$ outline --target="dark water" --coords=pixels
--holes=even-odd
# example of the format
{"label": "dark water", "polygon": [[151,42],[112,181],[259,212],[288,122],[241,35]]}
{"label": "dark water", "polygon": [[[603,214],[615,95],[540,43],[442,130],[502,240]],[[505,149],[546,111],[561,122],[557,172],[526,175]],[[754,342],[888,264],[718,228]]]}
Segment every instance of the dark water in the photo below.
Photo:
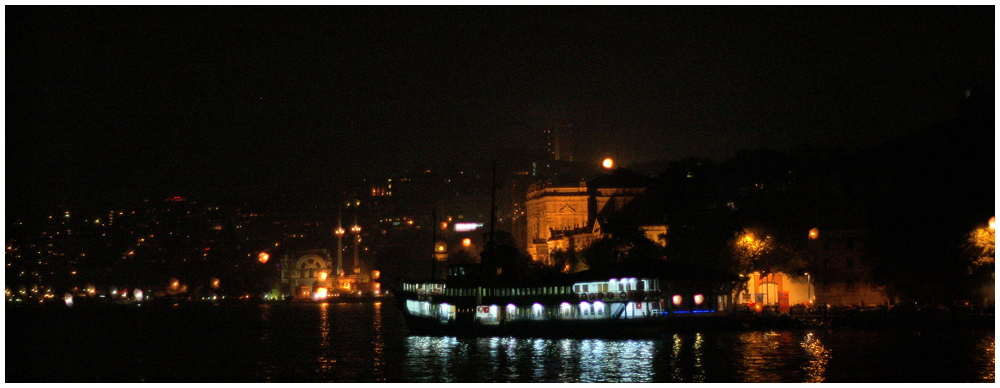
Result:
{"label": "dark water", "polygon": [[995,382],[995,338],[993,330],[928,332],[906,331],[823,330],[677,333],[650,340],[467,338],[407,336],[401,315],[391,304],[291,304],[261,305],[249,303],[232,305],[114,306],[79,308],[6,307],[6,382]]}

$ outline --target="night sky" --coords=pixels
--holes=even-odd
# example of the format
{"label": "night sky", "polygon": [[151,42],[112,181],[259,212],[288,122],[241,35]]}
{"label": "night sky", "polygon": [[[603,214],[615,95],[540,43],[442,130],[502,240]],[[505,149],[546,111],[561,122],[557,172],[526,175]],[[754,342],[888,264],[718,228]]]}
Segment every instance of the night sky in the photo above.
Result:
{"label": "night sky", "polygon": [[703,157],[719,161],[742,149],[844,146],[851,150],[900,136],[942,120],[974,85],[994,92],[994,7],[652,8],[367,8],[91,7],[83,8],[10,6],[7,11],[6,201],[8,211],[80,200],[114,201],[179,195],[212,198],[315,188],[317,193],[336,192],[363,177],[383,179],[413,166],[486,165],[500,150],[532,147],[539,125],[556,117],[574,125],[577,160],[616,154],[621,163]]}

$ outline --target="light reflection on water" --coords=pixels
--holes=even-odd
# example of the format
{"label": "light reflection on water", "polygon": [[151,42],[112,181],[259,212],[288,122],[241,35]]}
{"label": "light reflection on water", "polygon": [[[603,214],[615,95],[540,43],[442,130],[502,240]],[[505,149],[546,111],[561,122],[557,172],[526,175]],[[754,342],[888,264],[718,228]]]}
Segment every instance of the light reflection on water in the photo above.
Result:
{"label": "light reflection on water", "polygon": [[470,339],[449,337],[413,336],[406,338],[407,361],[404,370],[412,374],[416,382],[728,382],[822,382],[826,380],[827,364],[832,356],[831,352],[813,332],[754,332],[732,333],[696,332],[692,333],[677,333],[658,339],[642,340],[564,339],[529,339],[498,337]]}
{"label": "light reflection on water", "polygon": [[318,311],[319,323],[318,328],[320,339],[319,344],[320,354],[317,358],[317,362],[321,371],[325,373],[335,369],[335,364],[339,361],[335,358],[331,357],[330,346],[330,332],[329,303],[320,303]]}
{"label": "light reflection on water", "polygon": [[978,369],[982,371],[981,380],[983,382],[995,382],[995,337],[994,333],[990,333],[990,336],[984,337],[978,345],[978,350],[983,355],[979,358],[984,361],[979,367]]}
{"label": "light reflection on water", "polygon": [[424,337],[408,335],[398,310],[390,304],[293,304],[183,305],[178,308],[110,308],[99,310],[7,310],[8,351],[16,356],[7,358],[7,381],[16,382],[442,382],[938,382],[995,382],[995,338],[993,330],[832,330],[753,332],[679,332],[643,340]]}
{"label": "light reflection on water", "polygon": [[618,341],[587,339],[580,340],[562,339],[526,339],[506,337],[498,337],[475,339],[457,339],[452,337],[411,336],[406,339],[407,361],[404,369],[414,374],[414,382],[468,382],[487,381],[510,382],[650,382],[654,380],[651,374],[655,340],[624,340]]}
{"label": "light reflection on water", "polygon": [[830,351],[824,347],[820,340],[816,338],[812,332],[806,334],[805,338],[801,343],[802,347],[807,351],[811,358],[808,365],[804,366],[808,377],[805,382],[818,383],[823,382],[825,378],[826,366],[831,356]]}

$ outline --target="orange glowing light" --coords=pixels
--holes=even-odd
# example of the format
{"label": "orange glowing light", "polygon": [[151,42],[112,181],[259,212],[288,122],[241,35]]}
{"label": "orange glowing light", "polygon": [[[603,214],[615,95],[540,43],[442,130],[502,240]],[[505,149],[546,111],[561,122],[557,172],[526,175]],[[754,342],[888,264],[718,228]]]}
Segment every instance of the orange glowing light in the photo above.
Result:
{"label": "orange glowing light", "polygon": [[465,247],[467,247],[471,246],[472,243],[470,238],[466,238],[462,240],[462,245]]}
{"label": "orange glowing light", "polygon": [[448,223],[446,222],[442,222],[441,225],[441,230],[446,230],[448,227]]}
{"label": "orange glowing light", "polygon": [[269,259],[269,254],[266,252],[260,252],[258,256],[258,261],[263,264],[266,263]]}
{"label": "orange glowing light", "polygon": [[994,233],[995,231],[995,216],[993,217],[991,217],[989,221],[989,229],[991,233]]}
{"label": "orange glowing light", "polygon": [[212,278],[211,281],[211,285],[213,289],[218,289],[219,287],[220,282],[219,279],[215,278]]}
{"label": "orange glowing light", "polygon": [[380,271],[376,270],[373,270],[371,274],[373,279],[378,280],[380,276]]}
{"label": "orange glowing light", "polygon": [[326,280],[328,276],[327,272],[323,271],[320,271],[317,276],[317,277],[319,281],[324,281]]}
{"label": "orange glowing light", "polygon": [[611,169],[613,167],[614,163],[612,159],[610,158],[605,158],[602,163],[602,166],[607,169]]}
{"label": "orange glowing light", "polygon": [[818,228],[813,228],[809,230],[809,238],[813,240],[817,239],[819,235],[819,231]]}
{"label": "orange glowing light", "polygon": [[325,288],[321,287],[316,290],[316,292],[314,298],[316,300],[326,299],[328,295],[328,290]]}

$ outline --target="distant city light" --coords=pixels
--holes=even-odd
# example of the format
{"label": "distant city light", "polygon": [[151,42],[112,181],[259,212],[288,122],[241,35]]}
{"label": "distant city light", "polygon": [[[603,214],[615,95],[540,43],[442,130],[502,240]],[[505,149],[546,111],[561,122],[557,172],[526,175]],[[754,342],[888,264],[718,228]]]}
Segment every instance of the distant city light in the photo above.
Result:
{"label": "distant city light", "polygon": [[991,233],[994,233],[995,231],[995,216],[993,217],[991,217],[989,221],[989,229]]}
{"label": "distant city light", "polygon": [[321,282],[326,280],[328,276],[327,272],[323,271],[320,271],[317,277],[320,282],[321,280]]}
{"label": "distant city light", "polygon": [[144,297],[143,291],[142,290],[137,288],[133,292],[135,300],[140,302],[143,301]]}
{"label": "distant city light", "polygon": [[70,293],[65,293],[64,296],[64,300],[67,307],[73,307],[73,295]]}
{"label": "distant city light", "polygon": [[818,238],[819,234],[819,229],[817,228],[812,228],[809,232],[809,238],[814,240]]}
{"label": "distant city light", "polygon": [[683,300],[683,299],[681,295],[675,295],[672,297],[672,301],[675,306],[678,306],[682,304]]}
{"label": "distant city light", "polygon": [[613,167],[614,163],[612,159],[610,158],[605,158],[602,163],[602,166],[606,169],[610,169]]}
{"label": "distant city light", "polygon": [[485,224],[479,223],[454,223],[454,232],[466,232],[473,231],[482,227]]}
{"label": "distant city light", "polygon": [[470,238],[466,238],[462,240],[462,245],[465,247],[467,247],[471,246],[472,243]]}
{"label": "distant city light", "polygon": [[267,263],[267,262],[269,259],[269,254],[266,252],[260,252],[258,256],[258,261],[263,264]]}
{"label": "distant city light", "polygon": [[698,294],[694,296],[694,299],[695,305],[701,305],[704,301],[704,297],[702,294]]}
{"label": "distant city light", "polygon": [[373,281],[379,279],[380,275],[380,271],[378,270],[373,270],[371,273]]}

